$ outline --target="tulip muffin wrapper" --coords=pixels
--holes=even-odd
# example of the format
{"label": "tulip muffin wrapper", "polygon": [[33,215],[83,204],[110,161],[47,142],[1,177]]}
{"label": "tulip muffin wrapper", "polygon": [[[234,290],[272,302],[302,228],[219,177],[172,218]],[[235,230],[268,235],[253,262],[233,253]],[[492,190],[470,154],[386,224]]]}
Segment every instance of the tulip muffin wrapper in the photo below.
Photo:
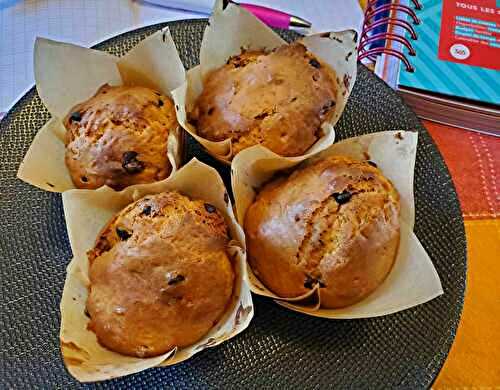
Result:
{"label": "tulip muffin wrapper", "polygon": [[[117,86],[124,85],[150,87],[172,98],[172,91],[184,83],[186,77],[184,68],[168,28],[166,28],[153,34],[141,42],[124,56],[120,58],[104,52],[38,37],[35,43],[34,66],[37,91],[52,117],[37,133],[18,170],[17,177],[32,185],[51,192],[62,192],[75,188],[65,163],[65,127],[62,121],[72,107],[92,97],[103,84]],[[180,126],[168,135],[167,154],[174,173],[181,163],[182,134]]]}
{"label": "tulip muffin wrapper", "polygon": [[[238,6],[230,4],[223,10],[221,1],[217,1],[207,27],[204,34],[200,52],[200,65],[188,70],[186,82],[173,92],[174,100],[179,107],[178,116],[179,123],[200,143],[206,148],[208,152],[220,161],[229,164],[232,158],[231,139],[217,142],[211,141],[198,135],[196,129],[188,120],[188,114],[194,107],[197,98],[203,91],[203,80],[213,71],[224,65],[231,56],[240,54],[242,50],[271,50],[288,43],[277,34],[249,12]],[[337,91],[335,110],[329,119],[322,124],[323,135],[303,156],[289,157],[290,161],[303,160],[331,145],[335,139],[334,127],[342,114],[356,79],[357,69],[357,33],[353,30],[323,33],[305,37],[300,40],[307,48],[311,52],[332,68],[336,75]]]}
{"label": "tulip muffin wrapper", "polygon": [[[97,190],[80,190],[76,189],[64,192],[62,196],[68,234],[74,256],[67,269],[67,274],[60,306],[61,312],[61,325],[60,332],[61,350],[67,369],[77,380],[84,382],[105,380],[138,372],[152,367],[172,365],[183,361],[206,348],[215,346],[233,337],[244,330],[249,324],[253,316],[253,305],[251,295],[247,282],[244,234],[233,213],[232,206],[222,180],[216,170],[194,159],[162,182],[132,186],[118,193],[105,186]],[[171,190],[175,190],[194,199],[201,199],[215,206],[222,214],[227,224],[231,237],[228,251],[231,256],[235,273],[235,282],[232,300],[223,316],[210,332],[191,346],[172,350],[163,355],[150,358],[137,358],[123,355],[112,351],[100,345],[94,333],[86,328],[90,320],[85,314],[85,309],[89,284],[89,266],[87,253],[94,245],[99,232],[115,214],[131,203],[149,194],[154,194]]]}
{"label": "tulip muffin wrapper", "polygon": [[[320,153],[305,161],[299,166],[307,166],[325,157],[337,155],[346,156],[360,160],[369,160],[377,164],[381,171],[393,184],[399,193],[401,206],[400,219],[401,224],[400,243],[394,266],[385,280],[375,291],[359,303],[340,309],[328,309],[320,308],[320,289],[318,285],[302,296],[289,299],[280,297],[270,291],[261,283],[247,262],[247,271],[251,290],[256,294],[275,299],[281,305],[290,309],[310,315],[326,318],[339,319],[367,318],[391,314],[424,303],[444,293],[440,280],[431,260],[413,231],[415,215],[413,185],[414,171],[418,134],[414,132],[396,131],[385,131],[347,139],[332,145]],[[231,172],[232,184],[238,220],[243,227],[246,212],[256,197],[258,192],[276,173],[290,170],[298,164],[280,156],[259,145],[241,151],[232,162]]]}

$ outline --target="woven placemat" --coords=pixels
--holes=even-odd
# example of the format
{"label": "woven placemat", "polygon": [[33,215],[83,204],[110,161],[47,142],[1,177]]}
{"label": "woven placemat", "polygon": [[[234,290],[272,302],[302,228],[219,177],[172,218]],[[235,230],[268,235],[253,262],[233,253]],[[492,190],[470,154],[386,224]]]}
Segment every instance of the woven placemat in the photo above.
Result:
{"label": "woven placemat", "polygon": [[[327,320],[305,316],[283,309],[266,298],[254,297],[256,313],[254,320],[244,333],[216,348],[203,351],[184,363],[168,368],[157,368],[124,378],[86,386],[108,388],[170,387],[181,388],[390,388],[424,388],[430,386],[444,362],[455,335],[463,303],[466,269],[466,245],[463,223],[457,197],[447,169],[435,145],[416,117],[393,91],[360,65],[358,78],[346,109],[336,128],[338,140],[370,132],[398,129],[419,131],[419,141],[415,176],[416,198],[416,233],[434,263],[443,284],[444,295],[424,305],[385,317],[362,320]],[[80,386],[65,370],[59,351],[59,303],[71,252],[66,232],[60,195],[41,191],[16,179],[16,171],[36,132],[50,117],[33,88],[14,107],[0,123],[0,252],[1,302],[0,325],[0,388],[75,388]],[[124,34],[100,44],[97,48],[122,56],[138,42],[167,24],[187,68],[196,65],[205,20],[174,22],[145,28]],[[194,156],[219,168],[228,185],[228,169],[216,163],[191,139],[188,143],[187,156]],[[297,36],[288,32],[281,32],[290,41]]]}

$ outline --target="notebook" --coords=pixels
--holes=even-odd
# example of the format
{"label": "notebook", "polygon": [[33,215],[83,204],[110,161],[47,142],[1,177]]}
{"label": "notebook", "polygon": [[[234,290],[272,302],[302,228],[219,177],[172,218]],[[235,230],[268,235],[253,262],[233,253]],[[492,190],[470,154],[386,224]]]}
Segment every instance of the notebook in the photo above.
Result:
{"label": "notebook", "polygon": [[[375,11],[388,8],[392,9],[386,21],[385,42],[382,54],[375,57],[375,72],[399,92],[420,117],[464,128],[500,136],[500,0],[468,0],[464,1],[448,0],[429,0],[413,1],[397,0],[392,2],[373,2],[372,7]],[[364,35],[369,37],[373,27],[373,17],[365,21],[365,30]],[[360,58],[370,58],[366,55],[373,48],[362,42]],[[371,16],[368,8],[366,15]]]}

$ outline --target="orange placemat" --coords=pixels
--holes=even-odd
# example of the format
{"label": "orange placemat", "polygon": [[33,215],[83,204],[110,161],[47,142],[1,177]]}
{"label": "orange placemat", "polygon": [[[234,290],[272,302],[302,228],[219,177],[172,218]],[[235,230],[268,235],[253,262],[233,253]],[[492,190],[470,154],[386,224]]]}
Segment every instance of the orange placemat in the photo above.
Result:
{"label": "orange placemat", "polygon": [[500,389],[500,192],[500,139],[430,122],[424,120],[424,124],[437,144],[448,166],[460,200],[464,219],[467,238],[468,256],[467,284],[464,307],[456,338],[449,355],[432,388],[437,389],[495,389]]}

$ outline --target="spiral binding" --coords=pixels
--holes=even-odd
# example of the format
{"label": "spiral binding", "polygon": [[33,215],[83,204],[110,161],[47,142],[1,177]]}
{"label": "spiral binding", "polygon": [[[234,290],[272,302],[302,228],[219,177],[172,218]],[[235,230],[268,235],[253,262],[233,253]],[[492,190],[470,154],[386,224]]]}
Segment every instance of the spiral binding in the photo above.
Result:
{"label": "spiral binding", "polygon": [[[412,45],[411,41],[418,38],[413,25],[419,25],[420,21],[412,7],[397,3],[385,4],[377,6],[377,0],[369,0],[366,8],[362,34],[360,38],[359,55],[358,60],[364,59],[374,63],[379,55],[384,54],[396,57],[404,63],[405,67],[408,72],[414,72],[415,70],[402,50],[397,50],[389,47],[385,42],[392,41],[399,42],[402,46],[406,47],[410,56],[417,55]],[[390,27],[391,25],[400,27],[409,34],[410,40],[404,35],[391,32],[377,32],[376,30],[386,25]],[[395,17],[398,11],[406,14],[411,22]],[[411,0],[415,9],[419,11],[422,7],[418,0]],[[383,16],[388,14],[390,16]]]}

